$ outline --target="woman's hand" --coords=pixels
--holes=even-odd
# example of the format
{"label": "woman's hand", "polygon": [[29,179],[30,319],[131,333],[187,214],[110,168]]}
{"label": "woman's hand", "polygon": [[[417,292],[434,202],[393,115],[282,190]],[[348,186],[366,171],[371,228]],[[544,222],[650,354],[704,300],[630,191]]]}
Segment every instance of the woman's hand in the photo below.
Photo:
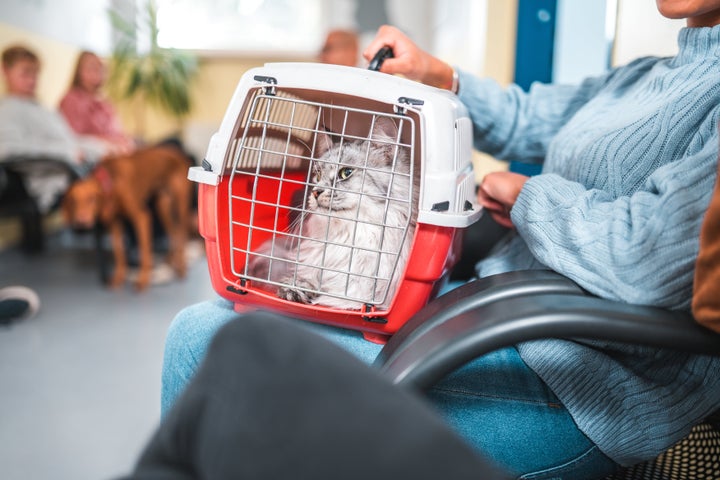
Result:
{"label": "woman's hand", "polygon": [[392,48],[394,57],[386,59],[381,66],[380,71],[390,74],[400,74],[410,79],[440,88],[451,89],[453,82],[453,70],[451,66],[422,50],[411,40],[397,28],[388,25],[380,27],[376,36],[364,51],[362,56],[369,62],[380,49],[385,46]]}
{"label": "woman's hand", "polygon": [[478,201],[490,214],[497,223],[508,228],[515,228],[510,218],[510,212],[528,177],[524,175],[511,172],[493,172],[486,175],[480,185],[478,192]]}

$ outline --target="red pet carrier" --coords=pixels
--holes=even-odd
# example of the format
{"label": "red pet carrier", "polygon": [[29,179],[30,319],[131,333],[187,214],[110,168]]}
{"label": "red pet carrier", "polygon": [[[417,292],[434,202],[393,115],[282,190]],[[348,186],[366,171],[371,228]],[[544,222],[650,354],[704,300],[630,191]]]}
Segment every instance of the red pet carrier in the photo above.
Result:
{"label": "red pet carrier", "polygon": [[249,71],[241,78],[218,132],[213,135],[202,167],[192,167],[188,178],[199,183],[200,232],[205,239],[211,279],[216,292],[235,303],[237,310],[264,308],[312,321],[361,330],[369,340],[383,341],[427,303],[459,256],[461,229],[475,222],[482,212],[475,202],[475,186],[471,163],[471,123],[463,106],[452,94],[414,82],[369,70],[324,64],[271,64]]}

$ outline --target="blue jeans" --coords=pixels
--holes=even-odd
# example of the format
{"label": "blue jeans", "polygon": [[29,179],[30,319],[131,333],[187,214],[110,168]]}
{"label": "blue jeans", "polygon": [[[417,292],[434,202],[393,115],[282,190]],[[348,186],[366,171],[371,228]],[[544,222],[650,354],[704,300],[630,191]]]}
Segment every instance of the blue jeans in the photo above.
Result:
{"label": "blue jeans", "polygon": [[[450,425],[472,445],[519,478],[528,479],[563,479],[602,478],[616,469],[616,464],[602,453],[576,426],[572,418],[556,397],[535,373],[526,366],[514,348],[507,348],[478,359],[448,376],[429,393],[431,400]],[[216,300],[187,307],[177,315],[169,329],[166,341],[162,378],[162,412],[166,413],[193,376],[204,356],[215,332],[231,319],[238,316],[228,301]],[[382,346],[364,340],[360,332],[306,322],[300,322],[309,329],[338,344],[367,363],[372,363]]]}

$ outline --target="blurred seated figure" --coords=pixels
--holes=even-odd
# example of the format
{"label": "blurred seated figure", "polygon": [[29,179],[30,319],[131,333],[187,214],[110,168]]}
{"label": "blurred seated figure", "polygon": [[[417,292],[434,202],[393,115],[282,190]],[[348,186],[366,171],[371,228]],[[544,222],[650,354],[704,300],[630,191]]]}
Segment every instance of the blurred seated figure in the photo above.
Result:
{"label": "blurred seated figure", "polygon": [[7,47],[2,53],[2,70],[7,92],[0,102],[0,216],[20,216],[22,223],[22,248],[27,254],[43,251],[42,217],[56,207],[72,180],[85,173],[106,152],[103,144],[93,139],[78,139],[68,126],[61,115],[44,107],[36,100],[36,89],[41,65],[38,56],[30,49],[21,45]]}
{"label": "blurred seated figure", "polygon": [[84,51],[79,54],[73,75],[70,87],[59,104],[59,109],[69,125],[79,137],[98,140],[105,144],[108,153],[126,154],[135,149],[135,141],[124,132],[118,118],[114,107],[107,98],[103,96],[102,91],[106,78],[106,69],[100,57],[91,51]]}
{"label": "blurred seated figure", "polygon": [[360,58],[359,45],[359,36],[355,31],[347,29],[333,29],[328,32],[324,44],[319,53],[318,60],[322,63],[351,66],[358,66]]}
{"label": "blurred seated figure", "polygon": [[[2,54],[2,67],[6,88],[6,96],[0,100],[0,164],[12,160],[16,170],[19,160],[48,158],[63,162],[78,170],[86,170],[104,154],[104,146],[98,141],[77,138],[61,116],[40,104],[36,98],[36,89],[41,65],[38,56],[27,47],[17,45],[6,48]],[[59,175],[56,168],[48,171],[47,166],[39,162],[28,162],[27,167],[20,172],[28,194],[35,200],[41,213],[49,211],[57,202],[58,197],[66,190],[69,180],[66,175]]]}

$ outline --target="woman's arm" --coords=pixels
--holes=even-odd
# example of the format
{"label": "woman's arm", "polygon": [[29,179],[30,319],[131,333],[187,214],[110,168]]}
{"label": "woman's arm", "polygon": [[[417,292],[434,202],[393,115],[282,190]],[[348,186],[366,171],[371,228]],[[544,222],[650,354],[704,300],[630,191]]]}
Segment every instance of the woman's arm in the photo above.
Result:
{"label": "woman's arm", "polygon": [[[511,218],[533,255],[554,270],[569,277],[593,293],[611,299],[674,308],[689,308],[693,271],[698,249],[698,238],[702,219],[712,194],[715,179],[718,150],[718,136],[705,130],[697,137],[708,136],[697,150],[655,170],[634,194],[614,198],[605,191],[592,189],[554,174],[539,175],[526,181],[511,211]],[[717,131],[715,122],[710,131]]]}
{"label": "woman's arm", "polygon": [[474,142],[476,148],[499,158],[539,163],[543,161],[549,141],[576,111],[597,93],[600,88],[612,77],[612,72],[602,76],[588,79],[579,86],[569,86],[534,84],[527,93],[515,84],[504,88],[492,79],[475,77],[467,72],[455,71],[450,65],[420,49],[411,39],[395,27],[383,26],[363,53],[368,62],[384,45],[393,49],[394,57],[386,59],[379,70],[391,74],[400,74],[408,78],[433,86],[450,90],[454,86],[453,73],[458,75],[458,92],[460,100],[467,106],[474,125]]}
{"label": "woman's arm", "polygon": [[527,93],[514,83],[504,88],[491,78],[480,78],[459,70],[459,98],[468,109],[473,125],[474,146],[479,150],[504,160],[514,160],[529,163],[542,163],[546,155],[548,144],[557,133],[579,109],[595,96],[600,89],[610,80],[615,72],[609,72],[604,75],[587,79],[579,85],[555,85],[534,83]]}

